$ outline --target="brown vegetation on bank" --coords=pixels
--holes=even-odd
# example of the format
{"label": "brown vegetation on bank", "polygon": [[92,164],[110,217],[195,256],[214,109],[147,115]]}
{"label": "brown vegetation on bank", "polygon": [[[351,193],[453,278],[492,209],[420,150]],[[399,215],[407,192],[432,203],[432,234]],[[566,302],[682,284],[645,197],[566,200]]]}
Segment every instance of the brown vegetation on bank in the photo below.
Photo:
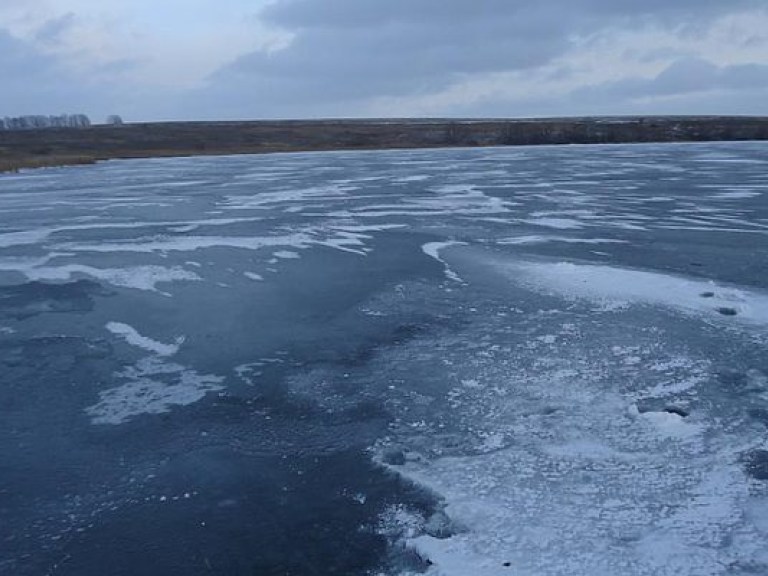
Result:
{"label": "brown vegetation on bank", "polygon": [[20,131],[0,131],[0,171],[74,164],[87,164],[106,159],[312,151],[519,145],[752,140],[768,140],[768,117],[633,117],[629,118],[583,118],[515,120],[349,120],[143,123],[114,126],[108,125],[77,129],[58,128]]}
{"label": "brown vegetation on bank", "polygon": [[47,156],[43,157],[29,156],[30,157],[6,158],[0,158],[0,172],[17,172],[21,170],[28,169],[75,165],[85,165],[97,163],[97,159],[93,157],[83,156]]}

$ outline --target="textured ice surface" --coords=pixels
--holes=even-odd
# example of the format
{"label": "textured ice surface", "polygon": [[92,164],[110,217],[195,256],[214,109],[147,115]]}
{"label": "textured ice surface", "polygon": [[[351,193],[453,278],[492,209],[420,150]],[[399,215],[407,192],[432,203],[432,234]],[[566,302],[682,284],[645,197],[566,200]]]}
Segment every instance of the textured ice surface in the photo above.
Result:
{"label": "textured ice surface", "polygon": [[529,219],[524,222],[538,226],[559,229],[578,229],[583,227],[583,224],[577,220],[565,218],[561,218],[541,217],[542,218]]}
{"label": "textured ice surface", "polygon": [[[630,320],[632,311],[553,308],[526,315],[499,307],[478,312],[474,329],[462,341],[449,337],[421,345],[415,343],[390,360],[394,365],[409,360],[409,374],[424,387],[444,380],[450,388],[444,408],[433,398],[430,409],[410,418],[407,410],[394,428],[392,438],[406,455],[406,464],[391,468],[446,497],[445,512],[459,529],[447,539],[409,528],[404,531],[406,541],[434,563],[432,574],[516,574],[729,574],[732,566],[764,566],[765,526],[745,517],[757,494],[764,499],[766,493],[746,476],[740,458],[744,450],[763,441],[728,405],[732,401],[713,385],[716,375],[713,363],[650,322]],[[753,371],[745,376],[754,402],[763,402]],[[718,404],[719,413],[707,409]]]}
{"label": "textured ice surface", "polygon": [[[395,573],[595,576],[768,574],[768,436],[768,285],[768,182],[765,143],[428,150],[140,160],[0,177],[0,444],[1,543],[0,572],[22,576],[51,573],[102,574],[111,562],[147,573]],[[383,465],[372,469],[366,450]]]}

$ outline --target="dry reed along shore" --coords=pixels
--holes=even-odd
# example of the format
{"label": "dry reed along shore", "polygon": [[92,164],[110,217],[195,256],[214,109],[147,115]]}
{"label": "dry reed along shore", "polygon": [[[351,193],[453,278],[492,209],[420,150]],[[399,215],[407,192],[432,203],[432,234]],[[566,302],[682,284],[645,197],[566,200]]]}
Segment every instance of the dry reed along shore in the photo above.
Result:
{"label": "dry reed along shore", "polygon": [[348,120],[137,123],[118,126],[94,126],[86,128],[63,128],[0,132],[0,171],[16,171],[21,169],[92,163],[109,159],[305,151],[459,147],[518,145],[757,140],[768,140],[768,117],[633,117],[629,118],[585,118],[510,120]]}

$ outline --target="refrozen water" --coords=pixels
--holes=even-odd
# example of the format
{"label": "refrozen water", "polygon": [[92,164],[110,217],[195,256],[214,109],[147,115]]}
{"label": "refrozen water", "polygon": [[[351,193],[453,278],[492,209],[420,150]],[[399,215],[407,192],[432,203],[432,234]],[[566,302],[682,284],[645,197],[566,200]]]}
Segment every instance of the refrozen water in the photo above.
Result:
{"label": "refrozen water", "polygon": [[122,161],[0,177],[0,575],[239,574],[646,575],[768,574],[768,144],[716,143],[331,153]]}

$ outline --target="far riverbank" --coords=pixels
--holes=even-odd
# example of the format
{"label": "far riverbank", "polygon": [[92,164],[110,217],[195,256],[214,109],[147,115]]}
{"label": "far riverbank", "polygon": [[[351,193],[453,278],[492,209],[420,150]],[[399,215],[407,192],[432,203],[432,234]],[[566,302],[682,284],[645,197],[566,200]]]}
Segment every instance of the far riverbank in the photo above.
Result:
{"label": "far riverbank", "polygon": [[111,159],[317,151],[490,146],[710,141],[768,140],[768,117],[693,117],[665,116],[661,117],[627,117],[463,120],[457,119],[284,120],[207,122],[130,123],[118,126],[102,125],[83,128],[65,128],[7,131],[0,131],[0,173],[39,167],[85,164]]}

